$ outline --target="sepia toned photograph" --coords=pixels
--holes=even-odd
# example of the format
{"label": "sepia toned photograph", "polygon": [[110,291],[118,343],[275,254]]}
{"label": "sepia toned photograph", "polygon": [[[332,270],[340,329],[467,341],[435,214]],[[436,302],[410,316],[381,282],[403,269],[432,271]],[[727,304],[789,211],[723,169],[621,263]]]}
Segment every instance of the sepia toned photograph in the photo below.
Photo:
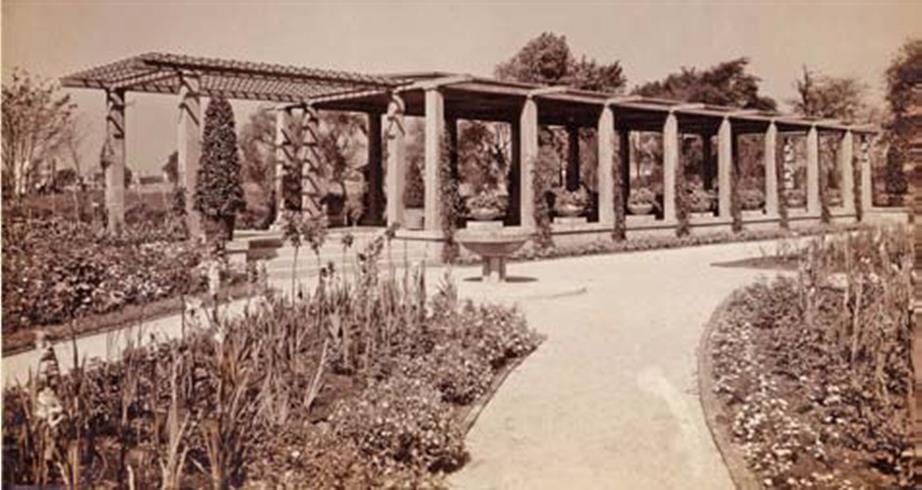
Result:
{"label": "sepia toned photograph", "polygon": [[593,489],[922,489],[922,229],[915,228],[922,217],[922,1],[513,1],[0,0],[2,304],[2,489],[434,489],[490,490]]}

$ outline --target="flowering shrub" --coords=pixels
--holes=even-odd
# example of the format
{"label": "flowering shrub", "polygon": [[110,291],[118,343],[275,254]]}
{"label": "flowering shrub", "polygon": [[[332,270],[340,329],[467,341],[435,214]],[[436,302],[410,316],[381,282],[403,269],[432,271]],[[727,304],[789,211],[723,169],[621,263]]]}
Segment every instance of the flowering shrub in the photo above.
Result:
{"label": "flowering shrub", "polygon": [[900,456],[908,449],[911,424],[907,403],[911,377],[909,349],[911,323],[909,316],[911,255],[908,235],[904,232],[865,232],[839,238],[815,241],[803,252],[797,276],[754,285],[735,294],[715,326],[709,354],[713,360],[713,386],[730,422],[729,433],[748,465],[765,487],[806,488],[897,488],[908,483],[908,469]]}
{"label": "flowering shrub", "polygon": [[448,407],[441,399],[441,394],[422,379],[397,375],[383,382],[375,384],[366,390],[358,397],[339,404],[331,417],[336,435],[356,443],[358,447],[366,456],[374,459],[387,458],[406,465],[434,469],[451,469],[460,466],[464,460],[463,436],[458,425],[452,418]]}
{"label": "flowering shrub", "polygon": [[416,358],[405,356],[398,360],[397,372],[408,377],[425,380],[440,392],[444,401],[461,405],[469,404],[486,392],[493,376],[490,364],[476,351],[464,347],[457,342],[437,344],[430,353]]}
{"label": "flowering shrub", "polygon": [[80,222],[52,219],[5,223],[3,230],[3,332],[9,333],[25,327],[66,322],[78,315],[113,311],[129,304],[141,304],[201,287],[203,281],[192,271],[200,259],[199,253],[184,242],[172,241],[178,236],[167,229],[150,225],[127,228],[121,237],[97,236],[91,226]]}

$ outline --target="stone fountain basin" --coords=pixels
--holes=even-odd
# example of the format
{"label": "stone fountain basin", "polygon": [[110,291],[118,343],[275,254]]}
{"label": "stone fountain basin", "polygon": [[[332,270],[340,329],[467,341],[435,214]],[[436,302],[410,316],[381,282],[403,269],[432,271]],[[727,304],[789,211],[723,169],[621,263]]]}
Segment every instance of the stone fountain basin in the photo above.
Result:
{"label": "stone fountain basin", "polygon": [[491,283],[502,282],[506,281],[506,259],[523,245],[530,238],[530,234],[520,231],[506,230],[502,228],[481,228],[462,230],[458,232],[457,241],[466,248],[482,257],[482,281]]}

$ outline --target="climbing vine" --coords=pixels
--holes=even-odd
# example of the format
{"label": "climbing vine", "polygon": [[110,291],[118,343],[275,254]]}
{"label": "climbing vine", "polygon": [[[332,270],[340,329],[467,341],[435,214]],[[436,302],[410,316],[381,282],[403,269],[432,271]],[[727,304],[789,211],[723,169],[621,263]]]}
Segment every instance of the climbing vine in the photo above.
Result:
{"label": "climbing vine", "polygon": [[[612,189],[612,199],[614,222],[612,237],[615,241],[620,241],[626,238],[625,208],[624,183],[624,176],[622,170],[623,163],[620,157],[613,157],[613,161],[611,166],[613,191]],[[624,153],[622,150],[619,155]]]}
{"label": "climbing vine", "polygon": [[551,232],[551,208],[547,198],[547,195],[552,187],[551,176],[555,175],[555,162],[553,149],[543,145],[539,149],[538,156],[531,166],[534,208],[533,213],[536,229],[535,243],[538,249],[545,249],[553,246],[553,240]]}
{"label": "climbing vine", "polygon": [[853,152],[852,162],[853,184],[853,191],[854,207],[857,221],[862,221],[864,212],[861,191],[861,167],[862,161],[855,156],[857,152]]}
{"label": "climbing vine", "polygon": [[454,263],[460,255],[460,248],[454,237],[462,207],[462,201],[459,188],[459,177],[454,155],[456,151],[447,132],[442,130],[443,136],[440,141],[440,152],[438,177],[440,194],[440,210],[441,226],[445,242],[442,251],[442,263]]}
{"label": "climbing vine", "polygon": [[777,155],[783,154],[784,150],[783,138],[779,138],[779,143],[776,144],[776,166],[775,164],[776,176],[776,182],[777,206],[779,215],[780,227],[783,229],[789,229],[789,218],[787,198],[784,188],[784,181],[785,167],[787,163],[783,157],[779,161]]}
{"label": "climbing vine", "polygon": [[743,228],[741,203],[739,193],[739,162],[735,160],[730,166],[730,200],[732,223],[732,230],[735,232],[740,232]]}
{"label": "climbing vine", "polygon": [[690,208],[689,195],[686,182],[685,171],[685,159],[680,154],[677,159],[677,163],[675,167],[674,192],[674,200],[677,223],[676,231],[676,235],[680,237],[690,234],[689,216]]}
{"label": "climbing vine", "polygon": [[818,137],[822,146],[818,156],[818,189],[820,209],[820,213],[821,222],[825,224],[831,222],[831,215],[829,203],[829,173],[828,162],[831,151],[827,146],[828,140]]}

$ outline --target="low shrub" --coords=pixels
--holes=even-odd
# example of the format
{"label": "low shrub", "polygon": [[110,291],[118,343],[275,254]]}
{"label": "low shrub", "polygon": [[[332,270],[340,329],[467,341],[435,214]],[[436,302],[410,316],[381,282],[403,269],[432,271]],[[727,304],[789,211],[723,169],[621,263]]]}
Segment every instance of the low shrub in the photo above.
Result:
{"label": "low shrub", "polygon": [[425,468],[433,470],[458,468],[464,461],[463,434],[437,390],[422,379],[398,375],[387,380],[374,384],[357,397],[339,404],[331,417],[331,423],[337,436],[353,441],[364,455],[377,461],[386,458],[405,465]]}
{"label": "low shrub", "polygon": [[398,360],[395,371],[407,377],[424,380],[441,393],[443,401],[454,404],[463,405],[469,404],[485,393],[493,377],[493,372],[490,365],[478,352],[463,346],[456,342],[437,344],[430,353],[416,358],[405,356]]}

